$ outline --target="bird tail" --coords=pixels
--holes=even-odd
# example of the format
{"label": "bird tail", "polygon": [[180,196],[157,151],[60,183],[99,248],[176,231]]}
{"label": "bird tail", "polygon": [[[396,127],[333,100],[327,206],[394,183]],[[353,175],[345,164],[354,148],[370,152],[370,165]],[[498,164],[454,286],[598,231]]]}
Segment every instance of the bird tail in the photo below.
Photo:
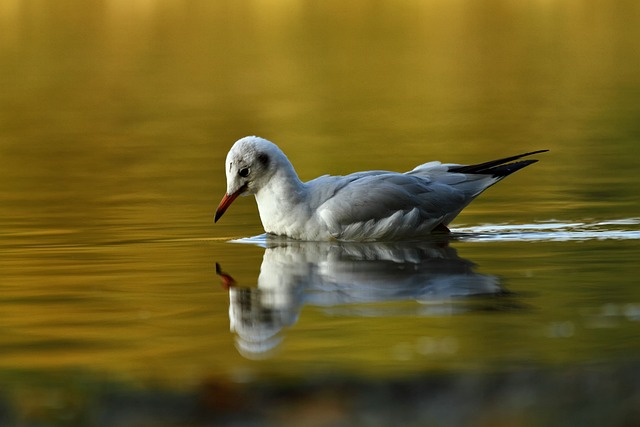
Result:
{"label": "bird tail", "polygon": [[517,161],[524,157],[548,151],[549,150],[539,150],[518,155],[495,160],[473,165],[448,165],[448,172],[459,173],[466,174],[466,178],[454,184],[458,188],[466,194],[466,200],[459,210],[448,215],[443,219],[442,224],[446,226],[476,197],[485,190],[509,175],[539,160],[532,159]]}

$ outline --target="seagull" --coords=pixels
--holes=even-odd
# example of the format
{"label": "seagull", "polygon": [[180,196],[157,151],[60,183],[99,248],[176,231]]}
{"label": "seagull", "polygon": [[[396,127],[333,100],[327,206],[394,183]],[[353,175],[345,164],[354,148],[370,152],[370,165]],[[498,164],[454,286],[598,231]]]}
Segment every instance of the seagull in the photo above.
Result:
{"label": "seagull", "polygon": [[262,224],[266,233],[306,241],[409,241],[426,237],[433,233],[448,233],[450,223],[472,200],[489,187],[511,174],[537,161],[533,159],[519,160],[524,157],[548,151],[540,150],[472,165],[446,164],[436,161],[424,163],[405,173],[378,170],[358,172],[343,176],[325,175],[306,182],[300,180],[293,166],[281,149],[271,141],[255,136],[247,136],[234,143],[226,158],[225,167],[227,184],[226,192],[215,213],[216,223],[239,195],[255,195]]}

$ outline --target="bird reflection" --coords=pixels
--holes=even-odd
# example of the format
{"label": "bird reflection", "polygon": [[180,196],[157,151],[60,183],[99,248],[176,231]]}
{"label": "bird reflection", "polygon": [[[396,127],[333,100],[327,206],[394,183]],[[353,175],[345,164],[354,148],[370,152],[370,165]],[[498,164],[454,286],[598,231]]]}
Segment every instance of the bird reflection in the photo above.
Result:
{"label": "bird reflection", "polygon": [[[235,333],[236,346],[241,354],[248,358],[267,358],[283,339],[281,331],[295,324],[304,305],[323,307],[334,315],[367,316],[418,315],[422,316],[447,315],[474,310],[495,310],[511,308],[502,298],[468,298],[480,296],[502,296],[510,294],[500,284],[496,276],[476,273],[472,262],[458,256],[456,250],[448,245],[448,240],[405,243],[363,243],[305,242],[268,238],[260,245],[266,247],[256,288],[239,286],[232,277],[217,266],[217,272],[230,296],[229,314],[231,331]],[[414,304],[379,304],[390,302],[414,302]]]}

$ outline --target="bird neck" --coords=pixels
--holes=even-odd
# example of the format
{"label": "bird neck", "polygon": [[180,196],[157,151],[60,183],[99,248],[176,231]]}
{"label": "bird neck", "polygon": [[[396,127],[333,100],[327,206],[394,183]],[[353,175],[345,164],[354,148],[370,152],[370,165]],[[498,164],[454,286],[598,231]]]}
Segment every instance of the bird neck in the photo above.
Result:
{"label": "bird neck", "polygon": [[300,180],[291,164],[278,168],[275,174],[273,175],[268,184],[261,188],[255,195],[261,220],[266,231],[275,234],[287,234],[286,227],[290,226],[292,212],[298,212],[305,206],[305,202],[307,195],[307,189],[304,183]]}
{"label": "bird neck", "polygon": [[295,170],[292,165],[289,163],[278,168],[270,180],[268,184],[255,194],[257,199],[260,195],[260,199],[268,198],[277,203],[283,207],[289,203],[299,203],[306,193],[304,184],[299,178]]}

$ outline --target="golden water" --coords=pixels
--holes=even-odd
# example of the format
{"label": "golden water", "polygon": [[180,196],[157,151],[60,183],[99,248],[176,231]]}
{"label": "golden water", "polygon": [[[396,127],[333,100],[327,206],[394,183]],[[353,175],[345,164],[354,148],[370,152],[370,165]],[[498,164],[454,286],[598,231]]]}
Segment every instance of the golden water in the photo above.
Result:
{"label": "golden water", "polygon": [[[637,285],[640,143],[640,9],[637,2],[276,2],[103,1],[95,4],[67,1],[38,3],[4,0],[0,8],[0,291],[0,379],[9,383],[63,372],[138,385],[193,386],[209,376],[241,381],[276,375],[300,376],[334,371],[379,376],[439,370],[490,370],[506,366],[571,364],[577,362],[635,360],[639,351],[640,292]],[[467,163],[539,149],[552,150],[538,157],[541,161],[492,188],[465,211],[453,226],[464,234],[449,244],[460,258],[477,264],[474,273],[494,276],[513,296],[427,304],[410,298],[365,304],[299,305],[292,321],[279,332],[280,344],[261,354],[238,351],[229,316],[230,294],[216,274],[216,262],[243,287],[256,289],[265,249],[255,245],[232,244],[227,241],[262,233],[253,199],[239,198],[216,226],[212,215],[225,189],[222,161],[233,141],[247,134],[259,134],[281,145],[304,180],[326,173],[341,174],[364,169],[407,170],[427,160]],[[483,224],[505,226],[487,232]]]}

